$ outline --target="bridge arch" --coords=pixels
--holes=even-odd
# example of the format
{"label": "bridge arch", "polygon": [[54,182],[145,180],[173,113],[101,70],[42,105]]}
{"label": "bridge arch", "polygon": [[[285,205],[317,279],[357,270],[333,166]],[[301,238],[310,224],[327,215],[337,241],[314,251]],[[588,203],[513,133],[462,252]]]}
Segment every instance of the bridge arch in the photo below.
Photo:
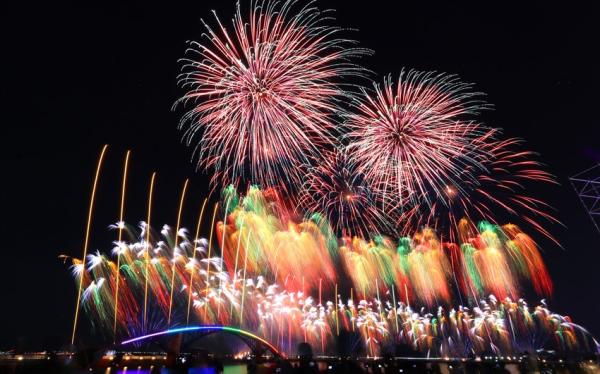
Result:
{"label": "bridge arch", "polygon": [[209,334],[219,332],[223,332],[235,335],[241,337],[245,342],[249,339],[269,349],[276,357],[284,357],[285,355],[276,348],[276,347],[266,340],[248,331],[230,326],[210,325],[199,325],[193,326],[169,329],[129,339],[121,342],[121,346],[125,346],[133,343],[155,338],[178,334],[198,332]]}

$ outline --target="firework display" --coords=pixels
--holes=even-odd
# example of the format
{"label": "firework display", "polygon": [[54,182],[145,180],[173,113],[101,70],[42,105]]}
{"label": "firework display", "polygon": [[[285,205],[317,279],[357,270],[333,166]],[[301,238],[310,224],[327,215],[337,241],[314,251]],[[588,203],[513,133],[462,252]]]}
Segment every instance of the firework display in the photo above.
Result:
{"label": "firework display", "polygon": [[356,112],[351,113],[347,124],[352,131],[347,135],[351,142],[348,147],[360,171],[364,173],[371,184],[386,193],[398,196],[398,203],[404,205],[403,198],[414,203],[422,199],[430,204],[432,194],[442,195],[447,186],[457,185],[459,176],[467,166],[484,171],[483,161],[488,157],[481,146],[493,141],[495,131],[479,124],[472,118],[484,107],[479,94],[470,92],[471,85],[462,83],[456,77],[439,74],[410,71],[401,73],[396,86],[388,77],[382,86],[376,84],[373,96],[363,89],[363,97],[356,105]]}
{"label": "firework display", "polygon": [[472,85],[460,82],[456,76],[410,71],[401,73],[396,86],[388,77],[382,86],[376,84],[373,95],[363,89],[363,97],[355,102],[356,111],[350,114],[347,123],[349,131],[346,137],[350,143],[347,147],[354,170],[362,175],[375,195],[372,202],[387,213],[386,221],[394,225],[401,236],[424,226],[440,228],[454,240],[459,219],[466,217],[473,222],[483,220],[498,222],[500,217],[514,217],[546,236],[552,237],[540,221],[558,222],[548,211],[549,205],[526,193],[526,186],[535,183],[554,183],[553,177],[536,161],[532,152],[521,150],[519,139],[501,139],[500,130],[484,126],[477,122],[476,115],[487,107],[480,94],[472,91]]}
{"label": "firework display", "polygon": [[319,212],[326,215],[327,220],[331,223],[335,230],[343,235],[357,234],[361,236],[367,237],[372,233],[393,231],[393,227],[383,213],[379,206],[382,195],[373,190],[365,178],[364,174],[358,172],[345,150],[338,150],[334,153],[325,155],[318,166],[310,168],[305,178],[305,182],[299,194],[298,205],[300,210],[312,214]]}
{"label": "firework display", "polygon": [[331,20],[309,2],[253,0],[246,18],[239,3],[230,30],[217,19],[216,30],[207,25],[206,43],[191,45],[179,82],[187,91],[178,102],[191,108],[181,119],[189,144],[198,137],[199,167],[212,170],[210,195],[203,199],[194,231],[186,229],[182,218],[189,181],[183,182],[175,225],[159,227],[151,220],[156,173],[150,178],[146,219],[135,226],[123,222],[129,153],[125,157],[119,221],[110,227],[118,232],[112,251],[87,253],[95,190],[106,146],[102,151],[94,183],[82,258],[72,258],[72,272],[79,289],[73,332],[74,339],[80,305],[87,313],[95,328],[116,340],[192,324],[228,326],[245,329],[291,354],[300,342],[308,342],[322,355],[345,351],[343,346],[361,347],[353,353],[375,356],[399,347],[430,357],[463,357],[488,354],[508,355],[548,348],[562,353],[598,350],[597,341],[582,327],[548,309],[545,301],[532,308],[523,300],[527,294],[542,298],[552,296],[553,284],[535,234],[556,242],[545,223],[558,223],[547,203],[528,193],[531,185],[556,183],[533,153],[521,149],[521,139],[503,138],[501,130],[483,125],[476,116],[489,107],[471,84],[462,83],[455,75],[402,70],[396,82],[389,78],[357,94],[342,78],[365,78],[365,70],[351,60],[368,52],[339,36],[340,29],[326,24]]}
{"label": "firework display", "polygon": [[[447,232],[452,241],[460,233],[456,230],[461,219],[467,217],[470,221],[487,220],[495,223],[502,217],[518,221],[525,227],[538,232],[558,244],[545,226],[545,223],[560,223],[550,212],[552,208],[545,202],[527,193],[527,188],[538,183],[555,184],[554,178],[535,159],[534,153],[520,149],[521,140],[512,138],[495,142],[485,147],[488,157],[484,164],[487,171],[474,172],[474,166],[466,167],[459,176],[461,189],[454,185],[447,186],[442,194],[430,206],[422,204],[416,206],[412,211],[404,212],[398,222],[400,233],[410,232],[416,227],[428,226],[435,227]],[[470,180],[471,176],[475,176],[475,180]]]}
{"label": "firework display", "polygon": [[342,109],[338,102],[350,94],[340,86],[340,78],[352,75],[361,75],[364,69],[350,62],[350,58],[366,52],[352,46],[354,42],[338,37],[340,29],[328,25],[329,18],[311,4],[301,6],[295,1],[258,1],[251,4],[248,18],[243,17],[239,3],[233,22],[233,30],[229,30],[217,19],[217,30],[205,24],[207,31],[207,42],[192,44],[180,78],[181,85],[189,91],[179,101],[192,104],[193,108],[182,117],[182,125],[189,123],[186,135],[191,142],[197,131],[203,131],[198,147],[200,166],[214,169],[213,182],[235,182],[245,179],[268,186],[301,182],[299,166],[320,157],[323,148],[334,143],[335,118]]}
{"label": "firework display", "polygon": [[[506,355],[548,346],[563,351],[593,348],[594,341],[584,329],[572,323],[569,318],[552,313],[543,305],[530,309],[522,299],[519,286],[525,279],[540,296],[551,294],[552,284],[535,243],[514,225],[498,226],[483,221],[474,232],[466,221],[461,222],[461,243],[442,242],[430,228],[396,241],[382,236],[370,242],[358,236],[337,238],[324,220],[284,221],[277,214],[285,208],[278,204],[277,194],[251,187],[245,196],[239,196],[231,187],[223,194],[224,200],[213,209],[209,237],[191,236],[186,228],[173,229],[165,224],[158,233],[142,221],[137,229],[120,221],[111,228],[123,231],[122,240],[115,242],[112,254],[92,253],[84,261],[73,259],[73,276],[84,285],[83,307],[100,330],[111,331],[116,312],[119,334],[125,337],[191,323],[237,326],[253,331],[288,353],[300,342],[307,341],[324,354],[335,350],[341,336],[362,340],[366,355],[378,355],[388,344],[405,344],[416,352],[433,356],[454,355],[458,357],[489,352]],[[462,307],[453,308],[454,299],[463,299]],[[227,215],[225,221],[215,220],[223,211]],[[115,258],[119,258],[120,268],[116,267]],[[117,278],[121,283],[116,293]]]}

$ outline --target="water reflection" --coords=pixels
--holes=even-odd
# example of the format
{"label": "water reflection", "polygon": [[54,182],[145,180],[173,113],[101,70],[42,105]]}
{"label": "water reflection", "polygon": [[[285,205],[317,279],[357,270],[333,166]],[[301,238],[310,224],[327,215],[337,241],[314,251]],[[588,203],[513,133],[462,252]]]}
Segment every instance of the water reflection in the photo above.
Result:
{"label": "water reflection", "polygon": [[[206,368],[191,368],[186,371],[176,370],[164,368],[159,369],[141,368],[128,368],[118,369],[115,374],[183,374],[185,373],[190,374],[218,374],[215,368],[204,367]],[[246,365],[228,365],[224,366],[223,374],[246,374],[247,372]],[[112,372],[108,369],[103,373],[108,374]]]}

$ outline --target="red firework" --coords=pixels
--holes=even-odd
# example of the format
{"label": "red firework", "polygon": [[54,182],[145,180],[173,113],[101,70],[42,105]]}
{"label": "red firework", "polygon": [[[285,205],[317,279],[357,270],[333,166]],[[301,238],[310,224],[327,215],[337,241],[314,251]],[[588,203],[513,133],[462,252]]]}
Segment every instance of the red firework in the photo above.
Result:
{"label": "red firework", "polygon": [[298,205],[306,214],[322,213],[341,236],[347,236],[357,235],[367,238],[371,234],[389,233],[393,229],[394,225],[389,219],[379,208],[381,202],[377,200],[381,195],[373,191],[361,173],[357,173],[354,167],[343,150],[339,150],[326,155],[318,166],[311,168],[308,172],[304,183],[300,192]]}
{"label": "red firework", "polygon": [[549,212],[551,208],[547,203],[528,194],[527,190],[530,185],[540,183],[556,183],[555,178],[536,161],[534,152],[519,150],[522,140],[512,138],[489,144],[486,148],[487,159],[484,163],[485,171],[475,170],[471,167],[466,168],[459,179],[461,194],[456,186],[448,185],[442,195],[429,207],[420,207],[417,213],[403,218],[401,233],[410,233],[416,227],[427,226],[448,232],[452,241],[456,240],[455,233],[459,220],[466,217],[471,223],[486,220],[495,224],[512,218],[527,225],[556,242],[550,233],[543,226],[543,222],[561,223]]}
{"label": "red firework", "polygon": [[339,78],[350,75],[362,75],[363,69],[351,63],[350,59],[366,51],[352,47],[352,42],[338,37],[340,29],[326,24],[328,19],[310,3],[303,7],[296,7],[296,0],[278,1],[251,2],[248,19],[242,17],[239,3],[233,22],[233,30],[227,30],[217,18],[218,27],[216,31],[206,24],[208,41],[204,44],[194,43],[188,51],[193,55],[185,60],[180,83],[188,92],[177,102],[190,103],[193,107],[182,117],[180,126],[188,125],[185,136],[189,144],[195,139],[198,132],[202,129],[202,136],[197,146],[200,167],[214,168],[213,186],[217,181],[223,184],[245,182],[257,183],[265,187],[278,185],[299,186],[301,177],[298,165],[309,164],[320,155],[320,150],[334,143],[335,114],[340,112],[339,101],[348,96],[339,82]]}
{"label": "red firework", "polygon": [[[358,172],[364,174],[372,189],[380,194],[377,200],[383,203],[383,210],[393,216],[400,234],[404,236],[426,225],[448,233],[451,240],[455,240],[459,220],[466,217],[471,223],[486,220],[494,223],[515,217],[544,235],[554,240],[540,221],[559,222],[548,212],[551,208],[543,201],[527,194],[527,185],[533,183],[554,183],[554,178],[535,161],[533,152],[519,150],[521,141],[517,139],[499,139],[499,130],[480,125],[473,117],[487,105],[480,99],[481,94],[472,92],[471,85],[462,83],[453,75],[411,72],[401,74],[395,87],[388,78],[381,89],[377,84],[373,97],[364,92],[364,97],[356,106],[356,113],[350,115],[348,122],[350,128],[348,149]],[[391,204],[387,210],[384,204]]]}
{"label": "red firework", "polygon": [[356,104],[356,112],[350,115],[347,123],[350,129],[348,136],[350,142],[348,149],[356,165],[358,171],[364,174],[374,188],[398,199],[397,205],[403,210],[425,201],[429,206],[450,186],[462,186],[459,182],[466,178],[475,179],[475,175],[464,175],[464,169],[485,170],[483,163],[488,157],[484,146],[494,142],[495,129],[486,128],[470,118],[486,106],[480,99],[481,94],[472,92],[470,84],[461,83],[455,76],[411,71],[401,73],[395,87],[390,78],[384,81],[383,88],[376,84],[373,96],[363,90],[364,97]]}

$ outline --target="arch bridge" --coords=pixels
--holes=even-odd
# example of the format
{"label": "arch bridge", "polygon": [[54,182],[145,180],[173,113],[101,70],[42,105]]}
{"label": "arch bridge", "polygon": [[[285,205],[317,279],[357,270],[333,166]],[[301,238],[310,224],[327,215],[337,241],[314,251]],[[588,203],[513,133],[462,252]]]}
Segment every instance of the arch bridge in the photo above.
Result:
{"label": "arch bridge", "polygon": [[[277,358],[281,358],[285,356],[275,346],[266,340],[248,331],[230,326],[210,325],[199,325],[197,326],[192,326],[170,329],[132,338],[122,342],[120,346],[127,346],[136,343],[142,342],[155,343],[169,353],[177,353],[184,351],[198,340],[208,335],[221,332],[236,336],[242,340],[251,350],[254,355],[261,355],[268,350]],[[171,349],[167,349],[161,342],[170,337],[180,337],[176,345],[178,346],[175,352]],[[181,338],[183,334],[190,336],[185,341]]]}

